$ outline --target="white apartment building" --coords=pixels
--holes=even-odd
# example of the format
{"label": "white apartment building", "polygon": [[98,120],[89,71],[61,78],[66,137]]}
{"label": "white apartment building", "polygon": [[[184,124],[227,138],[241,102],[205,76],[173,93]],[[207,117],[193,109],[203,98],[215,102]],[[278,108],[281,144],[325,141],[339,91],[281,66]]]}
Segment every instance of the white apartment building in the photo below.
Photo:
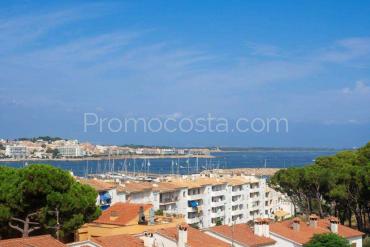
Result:
{"label": "white apartment building", "polygon": [[26,158],[28,154],[26,146],[14,145],[7,145],[5,151],[5,155],[14,158]]}
{"label": "white apartment building", "polygon": [[[274,210],[280,209],[280,203],[284,201],[281,194],[267,187],[266,179],[249,176],[238,176],[240,177],[218,178],[213,178],[205,177],[177,179],[158,183],[150,183],[130,181],[122,184],[117,187],[117,193],[118,201],[129,201],[132,203],[152,203],[155,210],[161,210],[165,213],[172,214],[179,214],[183,215],[187,223],[202,228],[207,228],[222,224],[230,225],[233,224],[246,223],[260,217],[265,217],[274,218]],[[293,212],[287,212],[288,215]]]}
{"label": "white apartment building", "polygon": [[85,155],[84,151],[80,149],[81,148],[77,145],[67,145],[65,146],[59,146],[57,149],[59,153],[62,157],[81,157]]}

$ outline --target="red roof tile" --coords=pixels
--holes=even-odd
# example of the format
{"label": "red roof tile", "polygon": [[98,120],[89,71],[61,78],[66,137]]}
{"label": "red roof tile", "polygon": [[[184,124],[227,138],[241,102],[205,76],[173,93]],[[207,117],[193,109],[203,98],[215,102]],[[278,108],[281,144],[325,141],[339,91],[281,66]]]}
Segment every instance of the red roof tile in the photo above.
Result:
{"label": "red roof tile", "polygon": [[93,238],[92,241],[98,244],[102,247],[144,247],[144,243],[142,240],[131,235],[125,234],[120,234],[122,235],[117,235]]}
{"label": "red roof tile", "polygon": [[107,191],[116,187],[117,186],[111,183],[108,183],[101,180],[95,179],[82,179],[78,181],[82,184],[88,185],[94,188],[97,192]]}
{"label": "red roof tile", "polygon": [[143,207],[145,211],[151,208],[153,206],[150,204],[143,204],[123,203],[119,202],[114,204],[109,208],[107,210],[103,211],[102,215],[96,220],[95,219],[94,223],[106,224],[119,225],[126,225],[137,217],[141,206]]}
{"label": "red roof tile", "polygon": [[[319,234],[330,233],[330,223],[328,219],[322,219],[318,221],[317,227],[313,228],[309,226],[306,222],[300,222],[300,226],[298,231],[292,229],[292,224],[293,224],[291,220],[281,222],[277,222],[270,225],[270,232],[281,236],[285,238],[300,244],[304,244],[308,242],[312,238],[314,234]],[[364,233],[345,226],[340,224],[338,226],[338,235],[347,238],[362,236]]]}
{"label": "red roof tile", "polygon": [[[207,246],[218,247],[230,247],[230,245],[220,240],[210,236],[202,232],[201,231],[191,227],[189,227],[188,230],[188,235],[187,237],[188,241],[188,245],[186,246],[193,247],[203,247]],[[178,234],[178,230],[177,227],[170,227],[172,228],[160,229],[157,233],[173,240],[173,241],[177,241]]]}
{"label": "red roof tile", "polygon": [[0,246],[3,247],[31,247],[29,246],[36,247],[66,247],[66,245],[53,238],[52,236],[48,235],[41,235],[43,236],[39,236],[24,238],[19,238],[3,240],[0,240]]}
{"label": "red roof tile", "polygon": [[[276,241],[270,238],[265,237],[261,237],[254,234],[253,230],[246,224],[237,224],[232,227],[232,226],[223,225],[210,228],[210,231],[221,236],[230,240],[233,238],[236,242],[238,242],[247,246],[254,247],[270,245],[272,245],[276,243]],[[233,231],[233,227],[234,229],[234,234]]]}

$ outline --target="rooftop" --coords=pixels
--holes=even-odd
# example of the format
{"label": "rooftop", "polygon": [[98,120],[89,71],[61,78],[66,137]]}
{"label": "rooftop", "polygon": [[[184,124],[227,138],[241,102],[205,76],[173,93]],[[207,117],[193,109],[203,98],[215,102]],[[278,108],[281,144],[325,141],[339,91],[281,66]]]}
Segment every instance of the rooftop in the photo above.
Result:
{"label": "rooftop", "polygon": [[43,236],[39,236],[24,238],[19,238],[4,240],[0,240],[0,246],[3,247],[31,247],[29,246],[36,247],[52,247],[50,246],[57,247],[66,247],[66,245],[65,245],[52,237],[53,236],[47,235],[41,235]]}
{"label": "rooftop", "polygon": [[153,184],[148,182],[141,182],[133,181],[129,181],[122,184],[121,184],[117,187],[117,191],[119,192],[123,192],[128,194],[141,192],[144,191],[148,191],[152,190],[153,186]]}
{"label": "rooftop", "polygon": [[[230,245],[225,242],[222,241],[210,236],[206,234],[201,231],[191,227],[188,227],[188,235],[187,237],[188,241],[188,245],[186,246],[193,247],[203,247],[207,246],[218,247],[230,247]],[[160,229],[157,233],[170,239],[174,241],[177,241],[178,235],[178,231],[177,227],[170,227],[172,228]]]}
{"label": "rooftop", "polygon": [[98,219],[93,222],[95,223],[106,224],[119,225],[123,226],[128,224],[131,221],[138,217],[139,213],[140,207],[143,207],[145,211],[151,208],[153,206],[150,204],[141,204],[125,203],[117,202],[106,210],[102,212],[102,214]]}
{"label": "rooftop", "polygon": [[[270,225],[270,232],[276,234],[293,241],[300,244],[305,244],[311,239],[314,234],[319,234],[330,233],[330,224],[329,219],[319,219],[316,228],[311,227],[305,222],[299,220],[299,230],[294,230],[292,226],[293,222],[292,220],[288,220],[280,222],[276,222]],[[362,236],[364,233],[345,226],[340,224],[338,226],[338,235],[347,238]]]}
{"label": "rooftop", "polygon": [[137,193],[148,191],[169,192],[179,190],[185,188],[191,189],[194,188],[200,188],[208,185],[209,186],[221,185],[228,184],[232,186],[236,186],[246,184],[259,182],[258,178],[247,176],[236,176],[234,177],[212,178],[207,177],[187,178],[173,178],[167,181],[154,183],[149,182],[135,181],[128,181],[122,184],[118,184],[101,180],[95,179],[81,179],[80,181],[81,183],[90,185],[98,191],[106,191],[116,187],[118,193],[124,193],[128,194]]}
{"label": "rooftop", "polygon": [[102,180],[94,179],[82,179],[78,181],[82,184],[88,185],[92,187],[99,192],[106,191],[112,189],[116,187],[114,184],[106,182]]}
{"label": "rooftop", "polygon": [[93,238],[92,241],[98,244],[102,247],[144,247],[144,243],[142,240],[131,235],[125,234],[120,234],[122,235],[117,235]]}
{"label": "rooftop", "polygon": [[[230,240],[233,238],[235,241],[240,243],[246,246],[255,247],[270,245],[276,244],[274,243],[277,242],[270,238],[265,237],[261,237],[254,234],[253,230],[246,224],[237,224],[232,227],[232,226],[223,225],[210,228],[209,230],[214,233],[223,237]],[[233,227],[234,229],[234,234],[233,231]]]}

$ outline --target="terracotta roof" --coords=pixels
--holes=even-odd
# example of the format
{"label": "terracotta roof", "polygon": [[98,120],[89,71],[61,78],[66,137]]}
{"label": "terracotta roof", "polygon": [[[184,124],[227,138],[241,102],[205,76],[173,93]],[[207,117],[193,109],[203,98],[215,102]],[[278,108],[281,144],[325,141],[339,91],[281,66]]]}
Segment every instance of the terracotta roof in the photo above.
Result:
{"label": "terracotta roof", "polygon": [[230,178],[226,179],[228,183],[229,184],[233,186],[248,184],[249,182],[250,181],[246,179],[241,177],[237,177],[239,178]]}
{"label": "terracotta roof", "polygon": [[78,181],[81,183],[92,187],[99,192],[104,191],[106,191],[112,189],[116,187],[114,184],[105,182],[101,180],[95,179],[82,179]]}
{"label": "terracotta roof", "polygon": [[[188,247],[203,247],[207,246],[218,247],[230,247],[230,245],[220,240],[210,236],[202,232],[201,231],[191,227],[188,227],[188,233],[187,237],[188,241]],[[178,234],[178,230],[177,227],[170,227],[172,228],[160,229],[157,233],[170,239],[174,241],[177,241]]]}
{"label": "terracotta roof", "polygon": [[31,247],[29,246],[36,247],[52,247],[50,246],[57,247],[65,247],[67,246],[58,241],[51,236],[49,235],[42,235],[40,236],[31,237],[25,238],[19,238],[4,240],[0,240],[0,246],[3,247]]}
{"label": "terracotta roof", "polygon": [[142,240],[131,235],[126,234],[122,234],[120,235],[116,235],[100,237],[93,238],[92,241],[98,244],[102,247],[144,247],[144,243]]}
{"label": "terracotta roof", "polygon": [[166,192],[175,191],[185,187],[179,185],[174,183],[168,182],[163,182],[159,183],[153,184],[153,191],[164,192]]}
{"label": "terracotta roof", "polygon": [[137,193],[147,191],[152,191],[165,192],[177,190],[183,188],[199,188],[208,185],[217,185],[228,184],[233,186],[246,184],[254,182],[258,182],[258,179],[247,177],[239,177],[217,178],[199,177],[201,178],[189,179],[175,179],[170,181],[164,182],[155,183],[145,182],[129,181],[125,183],[118,185],[117,184],[96,179],[81,179],[80,182],[84,184],[87,184],[93,187],[98,191],[105,191],[116,187],[118,192],[130,194],[133,193]]}
{"label": "terracotta roof", "polygon": [[150,204],[143,204],[123,203],[119,202],[114,204],[106,210],[102,212],[102,214],[98,219],[93,222],[96,223],[104,224],[121,225],[126,225],[131,221],[138,217],[139,210],[141,206],[143,207],[145,211],[152,207],[152,205]]}
{"label": "terracotta roof", "polygon": [[[265,237],[261,237],[254,234],[253,230],[246,224],[237,224],[233,226],[235,227],[224,225],[218,226],[210,228],[210,231],[227,239],[231,240],[233,238],[237,242],[246,246],[255,247],[261,246],[272,245],[276,243],[276,241],[270,238]],[[233,227],[234,229],[234,233],[232,233]]]}
{"label": "terracotta roof", "polygon": [[[304,244],[308,242],[312,238],[314,234],[330,233],[330,223],[328,219],[319,219],[318,222],[317,227],[313,228],[309,226],[306,222],[300,222],[300,226],[298,231],[292,229],[292,220],[288,220],[281,222],[276,222],[270,225],[270,232],[281,236],[285,238],[300,244]],[[340,224],[338,226],[338,235],[347,238],[362,236],[364,233],[345,226]]]}
{"label": "terracotta roof", "polygon": [[117,191],[119,192],[123,192],[128,194],[141,192],[144,191],[148,191],[152,190],[153,184],[148,182],[137,182],[131,181],[120,185],[119,186]]}
{"label": "terracotta roof", "polygon": [[228,180],[216,178],[197,178],[195,179],[177,179],[170,182],[177,186],[181,187],[192,188],[199,188],[208,185],[217,185],[226,184]]}

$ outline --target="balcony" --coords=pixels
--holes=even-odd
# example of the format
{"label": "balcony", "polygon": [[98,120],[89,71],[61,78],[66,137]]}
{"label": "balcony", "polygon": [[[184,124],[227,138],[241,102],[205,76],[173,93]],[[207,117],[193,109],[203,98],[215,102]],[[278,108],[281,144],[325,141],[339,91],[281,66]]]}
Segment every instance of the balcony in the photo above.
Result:
{"label": "balcony", "polygon": [[213,201],[211,202],[211,206],[214,207],[224,206],[225,204],[225,200],[221,200],[217,201]]}
{"label": "balcony", "polygon": [[190,200],[197,200],[202,199],[203,195],[202,193],[200,193],[198,194],[189,195],[188,193],[187,199]]}
{"label": "balcony", "polygon": [[242,196],[233,196],[232,199],[232,203],[241,203],[242,201]]}
{"label": "balcony", "polygon": [[250,205],[250,209],[256,209],[260,207],[260,204],[254,203]]}
{"label": "balcony", "polygon": [[231,194],[233,196],[242,195],[243,193],[243,191],[232,191]]}
{"label": "balcony", "polygon": [[164,204],[172,204],[177,202],[178,201],[178,197],[168,197],[166,198],[162,198],[159,203],[163,205]]}
{"label": "balcony", "polygon": [[243,214],[246,212],[244,209],[235,209],[237,210],[232,210],[231,213],[232,216]]}
{"label": "balcony", "polygon": [[228,192],[225,190],[220,190],[216,191],[212,191],[211,194],[213,196],[222,196],[226,194]]}
{"label": "balcony", "polygon": [[197,206],[199,207],[189,207],[187,208],[187,212],[192,212],[201,213],[202,211],[202,206]]}
{"label": "balcony", "polygon": [[187,224],[193,224],[200,223],[200,218],[199,217],[196,217],[192,218],[188,218],[187,220]]}
{"label": "balcony", "polygon": [[222,211],[220,210],[216,212],[212,212],[211,214],[211,218],[213,218],[224,217],[225,215],[225,211]]}

